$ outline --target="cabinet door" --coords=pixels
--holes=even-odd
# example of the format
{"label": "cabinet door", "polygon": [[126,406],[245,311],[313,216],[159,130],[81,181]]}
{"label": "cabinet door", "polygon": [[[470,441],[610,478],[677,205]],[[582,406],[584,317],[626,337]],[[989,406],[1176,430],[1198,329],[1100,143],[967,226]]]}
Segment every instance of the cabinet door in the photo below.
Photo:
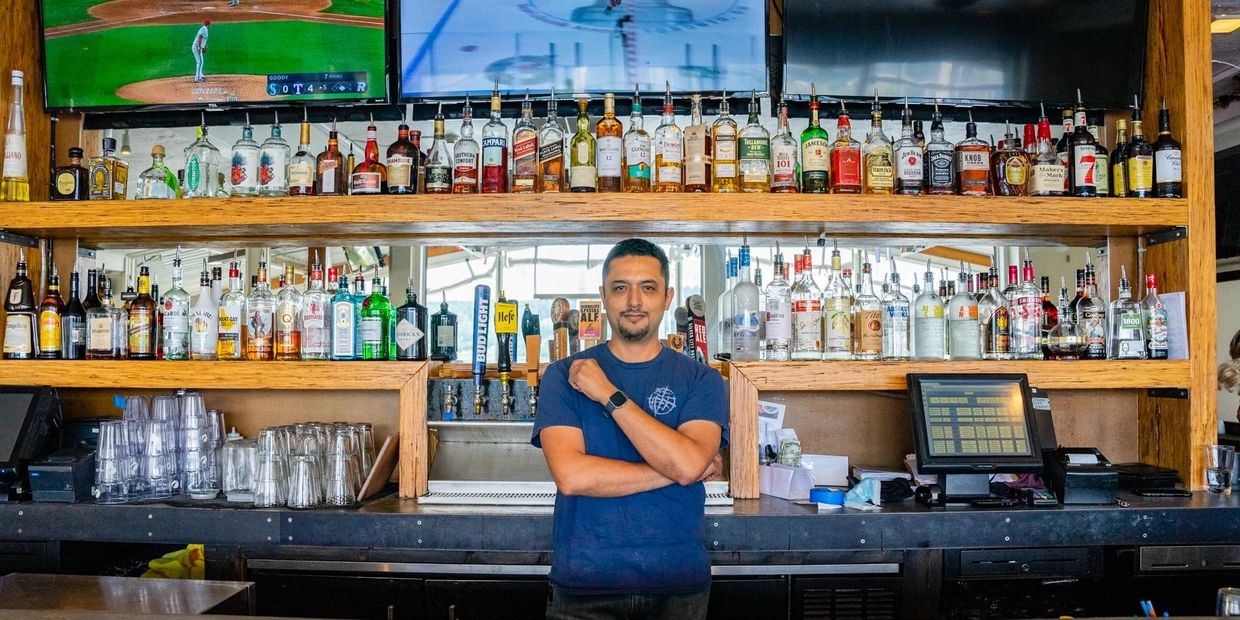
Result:
{"label": "cabinet door", "polygon": [[788,618],[789,614],[788,588],[790,583],[786,577],[740,578],[728,578],[716,577],[712,581],[708,615],[708,620],[749,620],[757,618],[778,619]]}
{"label": "cabinet door", "polygon": [[471,620],[482,618],[503,618],[507,620],[541,620],[545,617],[550,585],[545,578],[533,579],[481,580],[427,580],[425,584],[425,619],[430,620],[446,620],[450,619]]}
{"label": "cabinet door", "polygon": [[246,577],[256,584],[257,611],[259,615],[370,620],[384,620],[388,618],[417,618],[421,616],[423,605],[423,583],[422,579],[369,576],[351,576],[281,572],[250,571]]}

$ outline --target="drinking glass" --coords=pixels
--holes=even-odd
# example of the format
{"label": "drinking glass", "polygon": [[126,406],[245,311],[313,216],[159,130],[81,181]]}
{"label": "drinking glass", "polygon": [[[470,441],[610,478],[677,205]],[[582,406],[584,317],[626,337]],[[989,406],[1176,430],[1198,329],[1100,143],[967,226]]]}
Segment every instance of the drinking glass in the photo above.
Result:
{"label": "drinking glass", "polygon": [[129,476],[130,460],[129,443],[122,420],[101,421],[99,442],[97,447],[96,462],[95,490],[96,502],[100,504],[116,504],[129,502],[130,498],[131,480]]}
{"label": "drinking glass", "polygon": [[223,472],[223,485],[222,489],[226,495],[252,495],[254,487],[254,481],[256,462],[257,444],[255,440],[245,438],[233,431],[229,436],[222,450]]}
{"label": "drinking glass", "polygon": [[356,475],[353,469],[353,461],[349,454],[334,450],[328,457],[325,484],[325,504],[329,506],[350,506],[354,505],[358,490],[356,483]]}
{"label": "drinking glass", "polygon": [[1231,473],[1235,456],[1235,450],[1233,446],[1217,445],[1207,445],[1202,448],[1203,452],[1203,461],[1205,469],[1205,475],[1209,491],[1219,493],[1230,487]]}
{"label": "drinking glass", "polygon": [[1224,587],[1219,589],[1217,594],[1216,611],[1216,616],[1240,616],[1240,588],[1230,587]]}
{"label": "drinking glass", "polygon": [[254,484],[254,507],[276,507],[285,505],[286,499],[285,489],[287,478],[284,474],[283,462],[278,455],[270,454],[264,454],[260,452],[258,456]]}
{"label": "drinking glass", "polygon": [[125,404],[123,411],[122,418],[128,420],[141,420],[149,418],[150,414],[146,397],[137,395],[125,397]]}
{"label": "drinking glass", "polygon": [[359,437],[361,454],[361,469],[360,473],[363,481],[367,478],[374,463],[375,453],[375,443],[372,423],[359,423],[354,426]]}
{"label": "drinking glass", "polygon": [[289,479],[287,504],[290,509],[306,509],[315,507],[318,503],[320,492],[317,477],[316,457],[308,455],[296,455],[291,457],[291,469]]}
{"label": "drinking glass", "polygon": [[165,498],[173,495],[173,483],[175,472],[168,454],[173,451],[173,434],[170,430],[172,423],[168,420],[147,420],[142,425],[143,429],[145,450],[140,459],[139,476],[143,498]]}

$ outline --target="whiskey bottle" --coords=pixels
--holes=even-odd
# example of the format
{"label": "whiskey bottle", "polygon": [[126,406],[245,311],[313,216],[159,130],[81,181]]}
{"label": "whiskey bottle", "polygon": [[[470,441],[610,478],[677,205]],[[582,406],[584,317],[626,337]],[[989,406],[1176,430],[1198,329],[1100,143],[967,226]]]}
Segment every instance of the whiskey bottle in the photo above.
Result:
{"label": "whiskey bottle", "polygon": [[1042,359],[1043,294],[1035,283],[1033,266],[1027,251],[1023,262],[1021,283],[1015,288],[1010,299],[1011,349],[1012,357],[1016,359]]}
{"label": "whiskey bottle", "polygon": [[269,285],[266,260],[259,260],[257,272],[257,284],[246,299],[242,339],[244,345],[245,359],[251,361],[261,361],[272,360],[274,351],[273,342],[275,300]]}
{"label": "whiskey bottle", "polygon": [[62,357],[63,340],[61,319],[65,306],[60,294],[60,280],[54,264],[48,280],[47,291],[39,306],[38,323],[38,357],[42,359],[58,359]]}
{"label": "whiskey bottle", "polygon": [[533,193],[537,191],[539,174],[538,165],[538,130],[534,123],[532,106],[527,89],[521,108],[521,116],[517,121],[513,134],[513,172],[512,193]]}
{"label": "whiskey bottle", "polygon": [[915,137],[912,125],[911,113],[906,97],[901,117],[901,137],[894,147],[896,193],[904,195],[919,195],[923,192],[924,172],[924,148]]}
{"label": "whiskey bottle", "polygon": [[853,359],[867,361],[879,360],[883,351],[883,310],[881,301],[874,293],[871,264],[867,261],[862,263],[860,290],[854,301],[854,332]]}
{"label": "whiskey bottle", "polygon": [[395,310],[395,330],[396,352],[395,359],[419,361],[428,359],[427,346],[428,315],[426,307],[419,303],[411,281],[406,290],[406,303]]}
{"label": "whiskey bottle", "polygon": [[1161,360],[1168,359],[1168,316],[1167,311],[1158,294],[1157,287],[1157,279],[1155,274],[1151,273],[1146,275],[1146,294],[1142,301],[1142,307],[1144,318],[1146,345],[1146,354],[1148,359]]}
{"label": "whiskey bottle", "polygon": [[924,278],[924,291],[914,300],[913,317],[913,330],[915,338],[913,352],[914,359],[923,360],[943,360],[946,356],[944,304],[943,297],[935,292],[933,286],[933,273],[928,259]]}
{"label": "whiskey bottle", "polygon": [[685,192],[700,193],[711,191],[712,167],[711,157],[712,149],[709,127],[704,122],[702,112],[701,96],[695,93],[691,99],[691,111],[690,122],[684,133],[684,188]]}
{"label": "whiskey bottle", "polygon": [[538,142],[538,184],[537,191],[548,193],[559,193],[563,191],[565,166],[564,157],[564,143],[565,135],[557,115],[557,101],[553,88],[548,102],[546,119],[537,136]]}
{"label": "whiskey bottle", "polygon": [[1127,184],[1127,193],[1129,197],[1138,198],[1150,198],[1155,196],[1154,183],[1154,154],[1153,145],[1146,140],[1143,134],[1143,125],[1141,109],[1137,98],[1134,94],[1134,102],[1132,112],[1132,137],[1124,152],[1126,168],[1125,180]]}
{"label": "whiskey bottle", "polygon": [[330,300],[331,359],[343,361],[356,359],[357,323],[357,311],[354,296],[350,293],[348,275],[343,275],[339,278],[337,291]]}
{"label": "whiskey bottle", "polygon": [[1071,195],[1079,197],[1097,197],[1096,154],[1097,143],[1088,130],[1086,114],[1078,88],[1077,101],[1074,116],[1076,126],[1069,143],[1070,163],[1070,181]]}
{"label": "whiskey bottle", "polygon": [[801,146],[796,138],[792,135],[788,124],[787,107],[786,103],[781,100],[778,105],[779,127],[775,135],[771,139],[771,191],[777,193],[798,193],[800,185],[799,153]]}
{"label": "whiskey bottle", "polygon": [[291,361],[302,359],[301,348],[301,326],[303,296],[295,285],[295,270],[292,264],[286,263],[281,287],[275,296],[274,327],[274,356],[276,360]]}
{"label": "whiskey bottle", "polygon": [[1023,151],[1030,166],[1036,159],[1038,149],[1037,144],[1037,128],[1035,124],[1029,123],[1024,124],[1024,136],[1021,142],[1024,149]]}
{"label": "whiskey bottle", "polygon": [[863,177],[863,194],[891,194],[894,190],[894,166],[892,145],[882,128],[881,108],[876,90],[871,112],[871,125],[862,149],[864,162]]}
{"label": "whiskey bottle", "polygon": [[1043,322],[1041,332],[1041,342],[1043,355],[1044,359],[1054,359],[1049,348],[1049,337],[1050,333],[1058,323],[1059,317],[1059,307],[1052,301],[1050,293],[1050,278],[1043,275],[1040,279],[1040,287],[1042,295]]}
{"label": "whiskey bottle", "polygon": [[69,295],[61,315],[62,355],[63,359],[84,359],[86,349],[85,310],[79,298],[80,294],[80,282],[78,270],[76,264],[70,275]]}
{"label": "whiskey bottle", "polygon": [[976,360],[981,358],[978,302],[973,293],[973,285],[961,262],[958,278],[958,292],[948,300],[947,308],[948,338],[948,354],[951,360]]}
{"label": "whiskey bottle", "polygon": [[417,193],[421,153],[410,138],[410,130],[403,116],[398,128],[397,140],[388,146],[386,153],[385,167],[387,186],[386,193],[405,195]]}
{"label": "whiskey bottle", "polygon": [[283,139],[277,111],[275,115],[270,135],[260,146],[258,178],[260,195],[276,197],[289,195],[289,187],[287,170],[291,149],[288,143]]}
{"label": "whiskey bottle", "polygon": [[160,317],[162,349],[162,358],[170,360],[185,360],[190,358],[190,330],[189,319],[191,298],[183,286],[182,262],[180,258],[180,249],[178,248],[172,264],[172,286],[162,297],[160,305]]}
{"label": "whiskey bottle", "polygon": [[1141,304],[1132,298],[1130,282],[1126,273],[1126,267],[1121,264],[1121,277],[1116,300],[1110,306],[1110,342],[1108,355],[1109,359],[1142,359],[1146,358],[1145,331]]}
{"label": "whiskey bottle", "polygon": [[623,166],[625,191],[635,193],[651,191],[651,136],[644,130],[642,109],[639,92],[635,90],[630,118],[629,129],[625,134],[623,140]]}
{"label": "whiskey bottle", "polygon": [[756,92],[752,92],[749,105],[747,124],[739,133],[739,167],[740,191],[751,193],[767,193],[771,191],[771,146],[769,133],[761,124],[759,118],[759,106],[756,99]]}
{"label": "whiskey bottle", "polygon": [[53,181],[51,191],[51,200],[89,200],[89,177],[87,169],[81,165],[84,153],[80,147],[71,147],[68,151],[69,165],[58,167],[53,171]]}
{"label": "whiskey bottle", "polygon": [[1109,163],[1111,194],[1116,197],[1128,197],[1125,160],[1128,143],[1127,132],[1127,123],[1123,118],[1116,121],[1117,140],[1115,145],[1110,154]]}
{"label": "whiskey bottle", "polygon": [[116,140],[112,137],[104,137],[102,141],[102,154],[91,159],[88,166],[91,180],[90,187],[90,200],[122,200],[126,198],[128,172],[129,164],[115,156],[116,146]]}
{"label": "whiskey bottle", "polygon": [[1062,195],[1066,176],[1066,169],[1055,152],[1051,141],[1049,120],[1043,111],[1038,124],[1038,135],[1036,147],[1036,154],[1032,160],[1031,171],[1028,182],[1029,195],[1036,196],[1053,196]]}
{"label": "whiskey bottle", "polygon": [[830,170],[829,177],[832,194],[847,193],[862,193],[862,152],[860,143],[851,138],[851,131],[850,120],[842,100],[840,113],[837,119],[837,137],[830,150]]}
{"label": "whiskey bottle", "polygon": [[364,150],[364,160],[352,168],[350,180],[350,193],[354,195],[369,195],[387,193],[387,173],[386,166],[379,162],[379,150],[377,142],[377,131],[372,115],[367,130],[367,139]]}
{"label": "whiskey bottle", "polygon": [[970,109],[966,126],[966,138],[957,144],[955,148],[956,159],[957,185],[960,195],[979,196],[989,195],[990,191],[990,145],[977,138],[977,126],[973,121]]}
{"label": "whiskey bottle", "polygon": [[802,172],[801,176],[802,192],[819,194],[829,192],[828,176],[830,144],[828,134],[821,126],[819,114],[819,102],[815,86],[812,82],[809,104],[810,118],[808,127],[801,133],[800,138]]}
{"label": "whiskey bottle", "polygon": [[175,199],[179,197],[179,185],[176,175],[165,165],[165,147],[156,143],[151,150],[152,165],[140,174],[135,192],[135,199]]}
{"label": "whiskey bottle", "polygon": [[935,195],[949,195],[955,193],[955,164],[954,145],[945,139],[945,133],[941,115],[936,99],[931,126],[931,140],[926,144],[925,153],[925,176],[928,194]]}
{"label": "whiskey bottle", "polygon": [[390,333],[392,321],[392,306],[382,291],[382,281],[379,277],[375,277],[372,282],[372,292],[360,309],[359,333],[361,344],[361,360],[388,360],[390,345]]}
{"label": "whiskey bottle", "polygon": [[289,161],[288,168],[288,176],[289,194],[295,196],[311,196],[315,194],[317,164],[315,155],[309,152],[311,128],[308,118],[308,109],[303,107],[303,120],[300,125],[299,144],[297,151]]}
{"label": "whiskey bottle", "polygon": [[729,193],[739,191],[738,170],[738,129],[736,121],[730,116],[730,104],[724,91],[719,108],[719,116],[711,126],[711,157],[713,172],[711,191],[718,193]]}
{"label": "whiskey bottle", "polygon": [[229,285],[220,300],[217,311],[218,321],[217,360],[238,360],[244,358],[243,325],[246,321],[245,312],[246,295],[243,289],[238,262],[231,262],[229,269]]}
{"label": "whiskey bottle", "polygon": [[[220,159],[220,151],[210,141],[204,113],[200,124],[197,129],[198,135],[196,141],[184,150],[186,161],[183,186],[185,198],[215,198],[219,187]],[[92,166],[92,178],[94,174]]]}
{"label": "whiskey bottle", "polygon": [[145,360],[152,360],[156,358],[158,328],[157,305],[151,294],[151,286],[149,268],[145,265],[141,265],[139,272],[137,296],[127,304],[128,312],[128,359]]}
{"label": "whiskey bottle", "polygon": [[577,130],[570,142],[569,180],[571,192],[598,192],[598,169],[596,163],[596,140],[590,132],[590,123],[587,110],[588,100],[583,98],[578,100],[578,116],[576,122]]}
{"label": "whiskey bottle", "polygon": [[1066,196],[1071,190],[1071,170],[1072,164],[1071,159],[1070,144],[1074,129],[1074,118],[1072,109],[1066,109],[1062,111],[1062,124],[1064,132],[1060,139],[1056,143],[1056,153],[1061,162],[1068,174],[1065,175],[1063,191]]}
{"label": "whiskey bottle", "polygon": [[450,311],[446,299],[446,292],[444,292],[439,311],[431,317],[431,359],[441,361],[455,361],[457,353],[457,315]]}
{"label": "whiskey bottle", "polygon": [[810,249],[806,248],[800,256],[796,258],[794,272],[796,276],[791,288],[792,312],[792,360],[821,360],[823,356],[822,333],[822,293],[812,276],[812,257]]}
{"label": "whiskey bottle", "polygon": [[23,92],[24,88],[24,73],[13,69],[11,77],[11,94],[4,146],[3,166],[0,175],[0,201],[9,202],[25,202],[30,200]]}
{"label": "whiskey bottle", "polygon": [[330,360],[331,329],[330,318],[330,296],[324,287],[324,273],[316,251],[310,272],[310,279],[307,290],[302,296],[298,320],[300,328],[300,355],[302,360]]}
{"label": "whiskey bottle", "polygon": [[666,93],[664,98],[660,125],[656,129],[653,142],[654,152],[654,191],[675,193],[683,191],[684,139],[682,130],[676,123],[673,102],[669,83],[665,82]]}
{"label": "whiskey bottle", "polygon": [[468,95],[463,110],[462,124],[460,130],[460,135],[454,146],[453,165],[453,193],[458,194],[475,193],[479,192],[479,153],[480,149],[477,141],[473,137],[472,109]]}
{"label": "whiskey bottle", "polygon": [[823,294],[823,359],[832,360],[849,360],[852,355],[853,326],[852,321],[853,293],[852,288],[841,272],[841,258],[839,249],[837,245],[832,249],[829,280]]}
{"label": "whiskey bottle", "polygon": [[784,275],[783,255],[777,249],[774,258],[774,276],[765,289],[765,344],[766,348],[765,359],[769,361],[786,361],[790,359],[792,338],[792,310],[790,286]]}
{"label": "whiskey bottle", "polygon": [[[448,194],[452,192],[453,159],[445,137],[445,122],[441,102],[434,118],[434,132],[433,139],[425,169],[425,194]],[[391,188],[391,180],[388,187]]]}
{"label": "whiskey bottle", "polygon": [[604,96],[604,114],[597,124],[596,133],[597,188],[599,192],[619,192],[623,190],[623,128],[621,122],[616,119],[614,94],[607,92]]}
{"label": "whiskey bottle", "polygon": [[505,193],[509,192],[508,163],[509,154],[508,131],[501,117],[501,100],[498,87],[498,79],[496,79],[490,102],[490,116],[488,122],[482,127],[481,144],[481,193]]}
{"label": "whiskey bottle", "polygon": [[207,259],[203,259],[203,268],[200,274],[200,287],[198,297],[190,311],[189,318],[189,357],[193,360],[215,360],[217,355],[219,331],[218,310],[219,305],[213,294],[212,285],[212,273],[207,270]]}
{"label": "whiskey bottle", "polygon": [[1027,193],[1028,172],[1029,166],[1024,152],[1020,147],[1020,140],[1016,138],[1012,132],[1010,122],[1006,129],[1004,147],[996,152],[993,160],[992,179],[995,195],[1008,196],[1023,196]]}
{"label": "whiskey bottle", "polygon": [[1180,143],[1172,137],[1171,131],[1170,116],[1164,96],[1161,101],[1159,113],[1159,134],[1153,145],[1154,167],[1153,165],[1155,195],[1160,198],[1184,198],[1182,178],[1182,155]]}
{"label": "whiskey bottle", "polygon": [[1111,195],[1110,183],[1109,152],[1105,145],[1106,141],[1105,126],[1089,125],[1088,130],[1096,142],[1095,153],[1095,172],[1097,196],[1102,197],[1107,197]]}
{"label": "whiskey bottle", "polygon": [[336,128],[336,122],[334,119],[330,130],[326,150],[318,155],[316,161],[316,178],[315,195],[324,196],[341,196],[346,195],[348,169],[346,169],[345,160],[339,149],[338,142],[338,134]]}
{"label": "whiskey bottle", "polygon": [[980,345],[982,360],[1004,360],[1011,359],[1011,338],[1010,309],[1007,300],[999,289],[999,280],[997,268],[993,266],[990,269],[988,287],[983,297],[978,304],[978,318],[981,340]]}
{"label": "whiskey bottle", "polygon": [[259,144],[253,139],[253,129],[250,123],[249,114],[246,113],[246,122],[242,130],[242,135],[238,142],[233,146],[230,159],[230,172],[231,196],[255,196],[259,194],[259,163],[261,149]]}
{"label": "whiskey bottle", "polygon": [[122,319],[113,303],[110,281],[105,276],[103,284],[103,302],[86,310],[86,359],[121,359],[125,357],[126,329],[115,327],[113,321]]}

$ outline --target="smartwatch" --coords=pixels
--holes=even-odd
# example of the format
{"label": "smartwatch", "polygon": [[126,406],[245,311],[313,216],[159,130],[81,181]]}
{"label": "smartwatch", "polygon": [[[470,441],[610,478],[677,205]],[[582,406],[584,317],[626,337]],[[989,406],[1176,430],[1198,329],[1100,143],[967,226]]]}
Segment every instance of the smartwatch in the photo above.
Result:
{"label": "smartwatch", "polygon": [[616,410],[626,405],[629,401],[628,397],[621,391],[618,390],[609,397],[608,401],[604,406],[605,415],[610,418],[612,413]]}

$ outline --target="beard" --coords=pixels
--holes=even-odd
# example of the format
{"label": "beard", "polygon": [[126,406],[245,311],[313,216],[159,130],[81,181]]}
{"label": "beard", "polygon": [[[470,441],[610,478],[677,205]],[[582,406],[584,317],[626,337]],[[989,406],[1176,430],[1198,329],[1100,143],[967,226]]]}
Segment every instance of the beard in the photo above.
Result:
{"label": "beard", "polygon": [[648,324],[640,329],[629,329],[622,325],[617,325],[617,332],[624,341],[631,342],[641,342],[647,339],[651,331],[651,326]]}

